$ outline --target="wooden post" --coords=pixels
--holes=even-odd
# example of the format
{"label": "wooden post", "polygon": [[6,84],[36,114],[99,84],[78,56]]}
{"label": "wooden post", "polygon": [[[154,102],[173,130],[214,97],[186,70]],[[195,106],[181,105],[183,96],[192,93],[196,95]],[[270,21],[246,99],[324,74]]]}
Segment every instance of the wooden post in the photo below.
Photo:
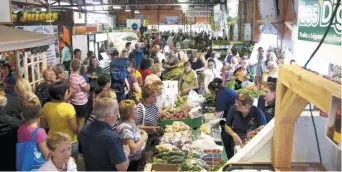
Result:
{"label": "wooden post", "polygon": [[341,98],[341,87],[339,84],[335,83],[295,65],[280,65],[277,85],[277,89],[275,113],[274,134],[273,140],[272,159],[273,166],[278,169],[290,169],[291,166],[294,130],[295,122],[302,112],[307,104],[310,102],[319,107],[324,112],[328,114],[331,103],[331,96],[334,95],[337,97]]}

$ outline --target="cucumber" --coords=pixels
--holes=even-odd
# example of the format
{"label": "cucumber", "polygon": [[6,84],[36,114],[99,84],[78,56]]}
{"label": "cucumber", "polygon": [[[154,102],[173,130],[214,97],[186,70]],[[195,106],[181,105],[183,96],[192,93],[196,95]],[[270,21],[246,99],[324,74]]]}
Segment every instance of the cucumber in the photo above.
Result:
{"label": "cucumber", "polygon": [[175,164],[181,163],[185,161],[187,159],[183,158],[180,158],[182,159],[175,159],[170,162],[170,163]]}
{"label": "cucumber", "polygon": [[187,155],[183,152],[179,152],[173,151],[174,152],[169,152],[169,155],[172,156],[176,155],[179,156],[185,156]]}
{"label": "cucumber", "polygon": [[172,156],[167,159],[168,162],[170,162],[177,159],[183,159],[186,157],[182,156],[174,155],[176,156]]}
{"label": "cucumber", "polygon": [[154,156],[157,158],[161,158],[163,155],[163,153],[159,153]]}

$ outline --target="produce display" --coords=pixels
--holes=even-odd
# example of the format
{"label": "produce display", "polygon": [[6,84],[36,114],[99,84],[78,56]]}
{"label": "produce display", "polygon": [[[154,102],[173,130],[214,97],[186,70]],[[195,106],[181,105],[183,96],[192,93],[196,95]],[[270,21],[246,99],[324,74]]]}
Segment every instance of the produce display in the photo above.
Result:
{"label": "produce display", "polygon": [[187,101],[187,96],[183,96],[183,97],[178,96],[176,99],[175,104],[176,107],[181,107],[185,105],[186,105]]}
{"label": "produce display", "polygon": [[187,159],[184,161],[179,165],[178,166],[177,170],[180,171],[188,171],[199,172],[204,170],[203,165],[204,164],[200,161],[196,159]]}
{"label": "produce display", "polygon": [[216,172],[217,171],[226,164],[227,160],[223,160],[225,161],[222,161],[213,167],[211,167],[207,170],[211,172]]}
{"label": "produce display", "polygon": [[184,71],[184,63],[186,62],[182,61],[178,63],[177,67],[171,70],[164,73],[163,76],[163,80],[179,80],[182,75],[183,75]]}
{"label": "produce display", "polygon": [[215,94],[211,93],[207,93],[202,96],[205,98],[206,106],[215,107],[215,100],[216,100],[215,96],[216,98]]}
{"label": "produce display", "polygon": [[264,124],[263,126],[261,126],[254,130],[247,133],[247,137],[243,140],[243,145],[241,146],[245,146],[250,140],[252,140],[253,137],[264,128]]}
{"label": "produce display", "polygon": [[205,154],[203,158],[203,159],[206,163],[208,165],[214,165],[218,164],[222,161],[222,157],[221,156],[222,150],[218,149],[204,149],[204,154]]}
{"label": "produce display", "polygon": [[184,71],[183,67],[179,68],[178,66],[177,68],[175,68],[169,71],[164,73],[163,75],[163,79],[166,80],[179,80],[182,75]]}
{"label": "produce display", "polygon": [[181,119],[188,119],[190,117],[189,114],[190,110],[186,107],[185,107],[181,109],[179,108],[172,109],[168,112],[169,114],[169,116],[163,119],[170,119],[174,120]]}
{"label": "produce display", "polygon": [[239,94],[243,94],[248,93],[255,98],[259,98],[259,97],[264,95],[265,93],[266,92],[262,89],[258,89],[258,88],[254,86],[251,86],[237,90],[238,95]]}
{"label": "produce display", "polygon": [[167,151],[165,152],[160,152],[154,156],[154,163],[159,163],[164,164],[162,163],[178,164],[184,162],[186,160],[187,154],[183,152],[177,151]]}
{"label": "produce display", "polygon": [[162,138],[161,137],[161,142],[159,146],[166,146],[170,147],[167,149],[184,151],[188,152],[190,150],[191,146],[191,142],[192,142],[191,138],[192,132],[191,133],[191,128],[183,122],[179,121],[175,121],[172,125],[166,125],[165,132]]}

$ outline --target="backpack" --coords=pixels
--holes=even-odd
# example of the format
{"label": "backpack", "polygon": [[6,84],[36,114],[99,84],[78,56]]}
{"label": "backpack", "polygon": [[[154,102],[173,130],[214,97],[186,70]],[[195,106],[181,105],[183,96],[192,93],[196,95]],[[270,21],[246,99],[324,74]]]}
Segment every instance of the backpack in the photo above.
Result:
{"label": "backpack", "polygon": [[119,102],[125,99],[125,79],[128,78],[129,72],[128,74],[127,67],[129,63],[129,59],[127,58],[116,58],[111,61],[110,66],[111,81],[112,83],[111,87],[113,88],[117,96],[118,103]]}
{"label": "backpack", "polygon": [[38,170],[45,162],[45,161],[36,143],[35,142],[36,135],[38,131],[39,128],[37,128],[33,131],[30,142],[25,142],[17,143],[16,146],[16,167],[18,171],[25,171]]}
{"label": "backpack", "polygon": [[50,102],[52,100],[50,96],[49,91],[50,85],[46,83],[43,83],[39,85],[38,86],[36,89],[35,95],[37,96],[40,101],[42,107],[46,104],[44,103]]}

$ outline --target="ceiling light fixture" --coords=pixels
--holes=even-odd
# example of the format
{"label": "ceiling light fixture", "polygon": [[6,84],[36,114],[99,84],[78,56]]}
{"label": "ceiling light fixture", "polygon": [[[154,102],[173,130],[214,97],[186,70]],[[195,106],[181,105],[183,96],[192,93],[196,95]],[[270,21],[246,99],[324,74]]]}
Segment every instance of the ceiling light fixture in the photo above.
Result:
{"label": "ceiling light fixture", "polygon": [[114,6],[111,8],[116,9],[121,9],[121,6]]}
{"label": "ceiling light fixture", "polygon": [[125,12],[131,12],[131,10],[130,9],[126,9]]}
{"label": "ceiling light fixture", "polygon": [[135,14],[140,14],[140,11],[136,10],[135,9]]}
{"label": "ceiling light fixture", "polygon": [[41,8],[40,11],[45,12],[47,11],[46,8]]}

